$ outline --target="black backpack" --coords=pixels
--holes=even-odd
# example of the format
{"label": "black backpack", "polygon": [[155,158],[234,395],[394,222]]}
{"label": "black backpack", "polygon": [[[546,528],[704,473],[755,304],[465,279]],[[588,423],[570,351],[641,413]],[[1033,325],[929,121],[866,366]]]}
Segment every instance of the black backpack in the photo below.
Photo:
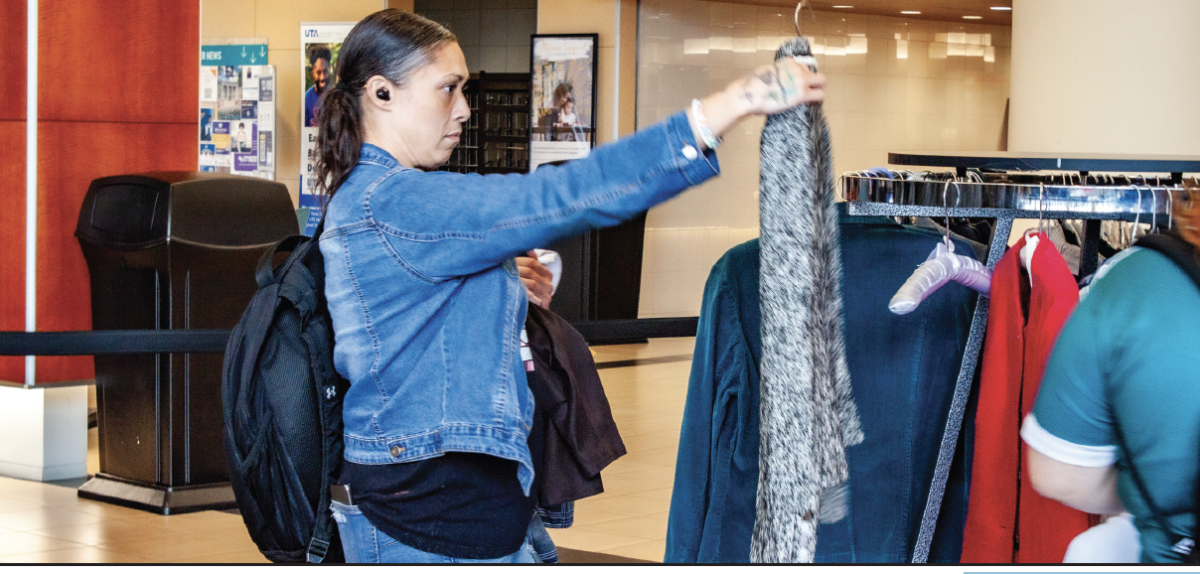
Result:
{"label": "black backpack", "polygon": [[[1173,233],[1161,233],[1146,236],[1139,240],[1135,246],[1154,250],[1168,257],[1200,287],[1200,252],[1183,238]],[[1170,527],[1164,514],[1154,502],[1140,476],[1131,460],[1127,461],[1133,481],[1155,520],[1163,531],[1176,540],[1171,550],[1182,556],[1184,563],[1200,563],[1200,551],[1196,543],[1196,533],[1181,532]],[[1200,521],[1200,476],[1197,476],[1193,494],[1195,503],[1193,512]],[[1117,440],[1127,457],[1129,452],[1120,429],[1114,420]]]}
{"label": "black backpack", "polygon": [[[342,401],[349,384],[334,371],[332,325],[324,295],[324,266],[318,243],[323,221],[313,238],[293,235],[275,244],[262,257],[255,272],[258,289],[231,336],[225,353],[222,388],[225,444],[232,488],[249,533],[261,552],[273,562],[345,562],[340,541],[330,510],[330,485],[336,482],[343,456]],[[290,252],[281,265],[274,267],[276,258]]]}

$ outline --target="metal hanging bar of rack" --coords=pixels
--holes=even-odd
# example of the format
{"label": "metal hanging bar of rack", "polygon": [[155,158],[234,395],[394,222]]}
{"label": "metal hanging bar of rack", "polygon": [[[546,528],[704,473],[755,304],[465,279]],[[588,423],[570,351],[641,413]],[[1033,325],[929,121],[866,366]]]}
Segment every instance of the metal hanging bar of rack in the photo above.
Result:
{"label": "metal hanging bar of rack", "polygon": [[[1033,158],[995,152],[955,156],[948,154],[888,154],[892,164],[949,167],[956,167],[957,197],[951,206],[943,202],[946,181],[906,180],[846,173],[840,179],[840,192],[847,199],[850,215],[954,217],[994,218],[996,222],[986,266],[992,271],[1005,253],[1014,219],[1085,219],[1085,234],[1080,267],[1081,277],[1093,273],[1097,267],[1101,220],[1147,221],[1146,216],[1170,215],[1170,202],[1175,199],[1186,201],[1200,194],[1178,186],[1184,173],[1200,173],[1200,158],[1087,158],[1073,157],[1064,161],[1047,155]],[[981,296],[977,303],[942,438],[934,474],[912,556],[912,563],[925,563],[929,555],[972,384],[980,358],[987,324],[988,300]],[[1075,169],[1087,176],[1087,171],[1170,172],[1173,186],[1122,186],[991,183],[967,180],[967,169],[974,167],[994,169]]]}

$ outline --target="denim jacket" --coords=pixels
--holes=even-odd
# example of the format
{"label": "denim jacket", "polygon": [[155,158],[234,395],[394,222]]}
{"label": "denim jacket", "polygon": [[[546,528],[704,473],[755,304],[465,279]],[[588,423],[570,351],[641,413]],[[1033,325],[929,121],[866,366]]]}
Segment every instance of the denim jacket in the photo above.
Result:
{"label": "denim jacket", "polygon": [[402,166],[382,148],[364,144],[358,165],[330,202],[319,246],[325,259],[327,297],[335,334],[334,362],[339,373],[351,382],[343,410],[346,460],[360,464],[391,464],[431,458],[448,451],[482,453],[519,462],[518,479],[528,495],[534,472],[526,440],[534,409],[518,347],[528,301],[513,256],[593,228],[615,225],[719,173],[714,153],[698,153],[686,116],[680,113],[618,142],[597,148],[590,156],[558,167],[544,166],[531,174],[489,175],[424,172]]}

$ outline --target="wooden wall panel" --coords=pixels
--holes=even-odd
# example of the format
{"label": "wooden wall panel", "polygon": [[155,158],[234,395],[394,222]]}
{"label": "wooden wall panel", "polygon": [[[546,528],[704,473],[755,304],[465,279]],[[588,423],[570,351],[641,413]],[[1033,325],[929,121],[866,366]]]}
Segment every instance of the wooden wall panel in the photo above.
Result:
{"label": "wooden wall panel", "polygon": [[[41,0],[39,6],[39,53],[37,330],[42,331],[81,330],[91,329],[91,306],[87,268],[74,233],[82,200],[91,181],[98,177],[157,170],[196,170],[200,0]],[[91,357],[38,357],[37,378],[39,383],[79,380],[94,377]]]}
{"label": "wooden wall panel", "polygon": [[[39,122],[38,289],[38,331],[91,330],[91,305],[88,272],[77,240],[74,234],[82,201],[92,180],[100,177],[149,171],[176,170],[194,170],[196,159],[196,124],[165,124],[74,122]],[[40,357],[37,361],[37,377],[40,382],[68,381],[93,378],[91,357]]]}
{"label": "wooden wall panel", "polygon": [[[0,92],[0,120],[24,120],[26,109],[26,67],[27,57],[26,50],[27,38],[26,31],[27,9],[27,0],[0,0],[0,21],[4,22],[3,33],[0,33],[0,54],[3,54],[4,67]],[[19,143],[24,146],[23,135]]]}
{"label": "wooden wall panel", "polygon": [[[0,84],[0,193],[0,250],[0,331],[23,331],[25,327],[25,222],[26,92],[26,37],[27,0],[0,0],[0,13],[5,23],[4,33],[0,35],[0,54],[4,54],[4,80]],[[24,358],[0,356],[0,381],[19,382],[24,380]]]}
{"label": "wooden wall panel", "polygon": [[[196,123],[199,69],[199,22],[200,0],[41,0],[39,7],[39,65],[43,80],[39,95],[39,120],[55,120]],[[52,86],[44,81],[54,78]]]}
{"label": "wooden wall panel", "polygon": [[[0,178],[0,246],[0,305],[0,331],[23,331],[25,327],[25,164],[25,140],[26,122],[0,120]],[[0,356],[0,381],[24,382],[24,357]]]}

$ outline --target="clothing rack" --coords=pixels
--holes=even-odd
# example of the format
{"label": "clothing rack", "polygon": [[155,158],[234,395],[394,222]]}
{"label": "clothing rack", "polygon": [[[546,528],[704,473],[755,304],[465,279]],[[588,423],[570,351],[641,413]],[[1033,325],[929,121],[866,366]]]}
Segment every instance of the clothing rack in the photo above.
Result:
{"label": "clothing rack", "polygon": [[[1171,222],[1170,201],[1200,196],[1180,186],[1183,173],[1200,173],[1200,157],[1099,156],[1054,157],[1048,154],[1014,154],[992,152],[971,154],[923,153],[889,154],[889,162],[897,164],[956,168],[958,182],[891,179],[875,175],[846,174],[842,176],[840,190],[847,201],[850,215],[990,218],[996,220],[986,267],[993,271],[1006,250],[1014,219],[1081,219],[1086,221],[1079,276],[1090,275],[1098,266],[1100,223],[1104,220],[1155,223],[1165,229]],[[926,563],[931,547],[972,384],[981,354],[987,325],[988,299],[980,296],[975,309],[917,539],[913,551],[912,563]],[[1138,173],[1169,173],[1170,186],[1118,186],[967,182],[970,169],[1026,169],[1079,171],[1083,182],[1091,171]]]}

